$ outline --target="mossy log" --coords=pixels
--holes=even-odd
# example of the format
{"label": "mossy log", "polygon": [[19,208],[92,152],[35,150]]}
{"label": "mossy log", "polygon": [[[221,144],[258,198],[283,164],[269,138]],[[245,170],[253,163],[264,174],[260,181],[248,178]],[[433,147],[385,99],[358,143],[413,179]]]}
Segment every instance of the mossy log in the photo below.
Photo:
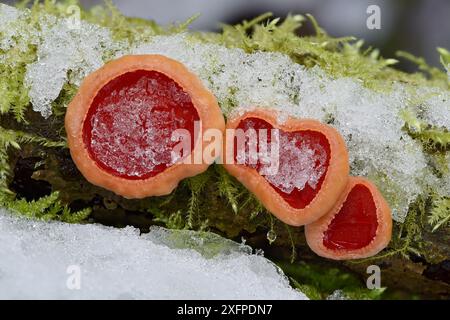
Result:
{"label": "mossy log", "polygon": [[[429,66],[421,59],[402,52],[399,57],[413,61],[421,72],[409,74],[394,69],[395,60],[381,58],[377,50],[363,49],[363,43],[352,38],[332,38],[320,27],[312,16],[290,16],[283,20],[273,19],[268,14],[235,26],[227,26],[219,33],[186,32],[191,19],[178,26],[161,27],[154,22],[122,16],[112,4],[81,11],[81,20],[90,32],[99,32],[101,41],[110,33],[109,46],[101,46],[100,59],[104,64],[124,50],[149,42],[153,36],[177,35],[164,41],[186,41],[183,45],[199,47],[213,53],[219,49],[225,52],[221,64],[211,55],[211,66],[201,78],[214,89],[225,116],[240,106],[238,86],[218,82],[231,53],[246,60],[251,53],[253,58],[278,59],[279,64],[287,67],[281,75],[275,67],[274,74],[283,79],[252,79],[259,82],[267,81],[266,90],[273,83],[286,89],[284,103],[299,108],[299,98],[306,93],[298,91],[291,67],[317,82],[310,94],[318,93],[324,82],[333,85],[340,79],[343,86],[351,80],[349,96],[364,90],[371,101],[399,88],[411,94],[401,104],[401,119],[396,138],[398,145],[377,146],[387,155],[393,154],[392,147],[407,146],[426,168],[422,176],[401,176],[402,182],[397,181],[396,171],[402,164],[391,161],[389,174],[381,170],[367,173],[364,161],[356,159],[351,169],[376,179],[379,188],[388,195],[387,200],[398,207],[407,198],[405,188],[416,199],[400,208],[408,212],[404,221],[395,223],[393,238],[388,248],[373,258],[357,261],[332,261],[316,256],[306,245],[302,227],[296,228],[285,225],[268,213],[257,200],[219,165],[213,165],[204,174],[182,181],[176,190],[167,196],[128,200],[87,182],[76,168],[65,143],[64,120],[65,108],[77,90],[77,77],[93,66],[70,66],[60,75],[63,84],[55,91],[39,92],[39,80],[32,89],[26,79],[31,64],[49,55],[41,30],[41,23],[49,29],[56,26],[56,32],[48,34],[50,41],[61,32],[70,39],[59,39],[73,51],[71,36],[83,45],[85,39],[64,27],[68,6],[73,6],[76,1],[37,1],[22,17],[9,6],[1,5],[0,13],[8,32],[0,30],[0,38],[9,37],[0,50],[0,172],[0,204],[19,214],[35,218],[81,223],[99,223],[119,227],[134,225],[145,233],[151,225],[161,225],[170,228],[212,231],[238,242],[244,241],[255,249],[262,249],[265,255],[277,263],[291,279],[293,284],[313,298],[325,298],[336,290],[342,290],[349,298],[450,298],[450,194],[445,194],[450,180],[449,167],[450,133],[445,125],[448,113],[437,119],[426,114],[436,106],[444,109],[450,86],[450,53],[444,49],[439,49],[444,70]],[[386,290],[370,291],[365,288],[367,266],[377,264],[381,270],[381,284]],[[321,120],[331,125],[339,123],[331,104]],[[296,30],[309,22],[316,34],[299,38]],[[48,105],[31,99],[56,92],[57,96]],[[359,151],[351,132],[345,138]],[[422,184],[420,178],[431,178]],[[431,95],[436,99],[427,103]],[[41,76],[50,77],[43,71]],[[380,133],[387,128],[379,127]]]}

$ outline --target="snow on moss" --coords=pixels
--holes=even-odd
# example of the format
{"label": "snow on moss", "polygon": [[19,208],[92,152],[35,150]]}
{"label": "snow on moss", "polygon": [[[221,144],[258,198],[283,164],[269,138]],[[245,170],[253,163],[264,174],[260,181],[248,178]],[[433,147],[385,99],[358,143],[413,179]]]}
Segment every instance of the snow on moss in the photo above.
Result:
{"label": "snow on moss", "polygon": [[[407,84],[393,83],[386,92],[377,92],[365,87],[357,78],[334,78],[318,67],[308,68],[293,62],[289,57],[280,53],[268,52],[247,53],[242,50],[198,41],[189,34],[180,34],[169,36],[155,36],[130,48],[112,40],[108,30],[82,21],[79,31],[68,28],[68,20],[45,17],[44,29],[38,33],[37,51],[38,59],[27,67],[26,82],[34,109],[47,118],[51,113],[51,104],[58,96],[64,83],[68,81],[77,85],[85,75],[99,67],[116,51],[116,58],[126,54],[163,54],[185,63],[216,96],[225,115],[231,117],[256,107],[274,108],[280,111],[279,122],[284,121],[289,116],[316,119],[330,124],[341,132],[349,146],[352,174],[367,176],[376,183],[392,207],[395,221],[404,221],[410,203],[428,190],[429,184],[435,184],[438,179],[432,172],[419,142],[413,139],[403,130],[404,122],[401,116],[402,109],[414,110],[417,116],[437,126],[449,127],[450,118],[449,105],[449,92],[435,88],[418,89]],[[427,96],[420,108],[414,104],[418,96]],[[8,13],[9,19],[15,14]]]}
{"label": "snow on moss", "polygon": [[444,92],[445,91],[436,92],[436,90],[428,90],[428,94],[429,98],[425,100],[423,109],[424,117],[428,123],[438,127],[442,127],[446,128],[450,130],[450,91]]}
{"label": "snow on moss", "polygon": [[1,36],[0,43],[0,50],[7,50],[11,48],[15,44],[14,37],[18,34],[18,29],[13,27],[14,22],[20,19],[24,14],[23,12],[13,7],[0,3],[0,32]]}
{"label": "snow on moss", "polygon": [[26,86],[29,87],[29,96],[33,106],[33,110],[39,112],[46,118],[52,114],[52,102],[57,98],[65,83],[69,82],[78,86],[85,76],[103,65],[105,56],[119,44],[112,42],[111,32],[107,29],[81,21],[76,26],[70,19],[59,19],[50,15],[43,15],[34,31],[37,39],[37,61],[27,66],[25,81]]}
{"label": "snow on moss", "polygon": [[[427,168],[427,163],[419,144],[410,138],[402,129],[404,121],[400,116],[400,111],[409,106],[408,94],[401,85],[396,85],[390,93],[379,93],[363,87],[356,79],[348,78],[333,79],[317,67],[308,69],[291,61],[286,55],[258,52],[250,55],[239,49],[229,49],[219,45],[198,43],[189,39],[187,35],[155,37],[150,43],[143,44],[129,51],[134,54],[162,54],[183,62],[201,78],[206,86],[213,91],[218,99],[224,113],[228,116],[240,114],[255,107],[273,108],[279,110],[279,122],[284,121],[289,116],[301,118],[313,118],[330,124],[339,130],[344,137],[349,147],[352,174],[366,176],[375,181],[392,206],[394,217],[397,221],[404,221],[409,205],[423,191],[425,178],[431,174]],[[448,119],[450,114],[444,114]]]}
{"label": "snow on moss", "polygon": [[29,88],[28,94],[33,106],[33,110],[40,112],[45,118],[51,115],[51,104],[58,96],[63,86],[68,80],[69,70],[73,72],[72,78],[77,85],[83,77],[103,64],[102,53],[99,49],[104,45],[108,45],[113,42],[107,41],[109,37],[109,31],[90,24],[81,23],[79,28],[72,28],[69,19],[59,19],[54,16],[45,14],[39,16],[38,21],[34,21],[30,10],[18,10],[10,6],[0,4],[0,61],[6,65],[14,66],[15,62],[14,55],[16,51],[23,53],[29,51],[32,46],[36,47],[37,54],[36,61],[26,66],[25,86]]}

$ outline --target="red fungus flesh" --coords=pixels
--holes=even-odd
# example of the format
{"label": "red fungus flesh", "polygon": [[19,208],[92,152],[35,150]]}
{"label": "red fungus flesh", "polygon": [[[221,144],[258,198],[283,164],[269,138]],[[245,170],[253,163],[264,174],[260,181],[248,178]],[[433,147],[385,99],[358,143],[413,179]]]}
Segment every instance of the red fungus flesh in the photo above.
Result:
{"label": "red fungus flesh", "polygon": [[184,129],[189,131],[191,139],[191,153],[194,147],[194,122],[199,120],[199,115],[191,100],[190,96],[172,79],[160,72],[148,70],[138,70],[125,73],[115,78],[101,88],[93,100],[83,125],[83,141],[91,157],[99,167],[109,173],[123,178],[136,180],[152,177],[162,172],[174,163],[171,153],[172,149],[179,141],[172,141],[172,133],[177,129]]}
{"label": "red fungus flesh", "polygon": [[[270,177],[266,175],[265,177],[268,182],[283,198],[290,206],[296,209],[303,209],[311,202],[320,190],[326,174],[330,159],[330,145],[325,135],[319,132],[310,130],[286,131],[279,129],[279,168],[278,173]],[[259,118],[251,117],[241,121],[237,127],[245,132],[249,129],[255,129],[258,141],[256,148],[259,153],[260,149],[259,140],[260,138],[260,129],[267,129],[266,141],[269,145],[271,138],[270,130],[274,128],[271,124],[264,120]],[[300,180],[308,179],[308,171],[311,179],[302,185],[302,189],[295,185],[296,181],[287,188],[273,181],[278,181],[289,180],[291,176],[294,176],[296,171],[306,173],[300,176]],[[248,155],[246,156],[244,165],[255,168],[260,174],[263,166],[259,158],[255,163],[250,163]],[[294,149],[305,150],[309,155],[307,159],[300,154],[293,155]],[[234,150],[235,161],[237,161],[238,147],[237,140],[235,137]],[[247,154],[249,151],[249,138],[246,137],[245,147]],[[285,146],[286,142],[291,146],[288,150]],[[295,170],[292,175],[288,174],[291,169]],[[302,165],[302,158],[305,160]],[[314,183],[310,182],[314,179]]]}
{"label": "red fungus flesh", "polygon": [[378,227],[377,214],[377,209],[370,191],[365,185],[357,184],[352,188],[338,213],[335,215],[324,234],[323,241],[323,245],[329,249],[336,250],[342,249],[347,250],[353,250],[362,248],[368,245],[374,239]]}

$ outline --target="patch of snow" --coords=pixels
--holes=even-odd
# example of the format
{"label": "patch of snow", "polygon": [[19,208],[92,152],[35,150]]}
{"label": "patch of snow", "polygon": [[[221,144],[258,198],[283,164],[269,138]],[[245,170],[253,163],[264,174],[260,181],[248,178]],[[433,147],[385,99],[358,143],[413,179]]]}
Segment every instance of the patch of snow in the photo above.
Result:
{"label": "patch of snow", "polygon": [[172,231],[154,226],[149,234],[139,235],[139,230],[131,227],[120,229],[96,225],[81,225],[39,221],[13,216],[4,209],[0,209],[0,299],[203,299],[306,299],[306,296],[290,287],[287,279],[275,265],[260,255],[251,254],[251,248],[209,233],[198,233],[191,231]]}
{"label": "patch of snow", "polygon": [[450,131],[450,91],[437,91],[435,90],[424,94],[430,95],[430,97],[424,102],[423,115],[427,122],[438,127],[442,127],[446,128]]}
{"label": "patch of snow", "polygon": [[0,50],[8,50],[13,46],[14,42],[13,37],[17,34],[17,30],[12,27],[13,23],[19,19],[22,15],[22,12],[13,7],[0,3],[0,32],[1,36],[0,43]]}
{"label": "patch of snow", "polygon": [[30,27],[29,22],[30,14],[29,10],[19,10],[13,7],[0,3],[0,50],[2,51],[0,54],[0,63],[8,64],[9,63],[15,65],[16,61],[13,59],[8,59],[8,57],[14,56],[17,52],[21,53],[26,52],[29,48],[30,44],[35,44],[38,33],[34,28]]}
{"label": "patch of snow", "polygon": [[[99,68],[104,64],[103,57],[105,51],[113,46],[111,35],[109,30],[81,21],[78,28],[73,28],[67,19],[59,19],[49,16],[44,16],[41,20],[40,25],[42,29],[40,36],[41,42],[37,47],[37,53],[38,57],[37,61],[27,66],[26,84],[29,88],[29,95],[33,106],[33,110],[39,112],[45,117],[50,116],[52,111],[51,104],[58,96],[63,86],[67,81],[78,86],[83,78],[88,74]],[[70,78],[68,74],[70,70]]]}

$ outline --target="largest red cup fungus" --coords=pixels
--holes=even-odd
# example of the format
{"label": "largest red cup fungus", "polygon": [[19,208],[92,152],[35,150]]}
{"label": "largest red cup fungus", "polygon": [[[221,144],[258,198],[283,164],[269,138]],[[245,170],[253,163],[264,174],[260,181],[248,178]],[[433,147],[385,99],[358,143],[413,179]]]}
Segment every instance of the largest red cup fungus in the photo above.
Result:
{"label": "largest red cup fungus", "polygon": [[190,133],[190,155],[200,151],[208,144],[202,140],[203,131],[213,128],[223,131],[225,126],[223,116],[215,98],[202,84],[200,80],[181,63],[161,55],[135,55],[123,57],[108,63],[85,78],[76,95],[68,107],[65,120],[65,127],[72,159],[85,178],[92,183],[112,191],[127,198],[139,198],[169,194],[177,185],[181,179],[199,174],[207,169],[209,163],[184,162],[185,155],[177,157],[171,152],[179,141],[172,136],[177,129]]}
{"label": "largest red cup fungus", "polygon": [[[278,124],[276,113],[263,109],[257,109],[227,122],[227,136],[224,154],[233,161],[225,160],[224,166],[229,173],[235,177],[260,200],[265,207],[278,218],[289,225],[300,226],[313,222],[331,210],[348,183],[349,169],[348,152],[344,141],[340,134],[333,128],[314,120],[289,118],[286,122]],[[229,135],[230,130],[235,131],[237,136],[239,128],[245,135],[245,143],[238,144],[236,136],[232,140]],[[271,153],[260,145],[266,141],[272,150],[278,144],[278,152]],[[268,168],[274,160],[278,161],[278,167]],[[270,144],[275,137],[278,143]],[[260,153],[263,149],[268,156]],[[269,157],[270,161],[263,161]],[[272,132],[277,133],[272,137]]]}
{"label": "largest red cup fungus", "polygon": [[321,256],[336,260],[344,260],[371,257],[386,247],[391,239],[392,225],[391,211],[387,203],[378,190],[371,182],[364,178],[358,177],[352,177],[341,197],[330,212],[316,221],[310,224],[305,227],[305,232],[307,243],[314,252]]}

